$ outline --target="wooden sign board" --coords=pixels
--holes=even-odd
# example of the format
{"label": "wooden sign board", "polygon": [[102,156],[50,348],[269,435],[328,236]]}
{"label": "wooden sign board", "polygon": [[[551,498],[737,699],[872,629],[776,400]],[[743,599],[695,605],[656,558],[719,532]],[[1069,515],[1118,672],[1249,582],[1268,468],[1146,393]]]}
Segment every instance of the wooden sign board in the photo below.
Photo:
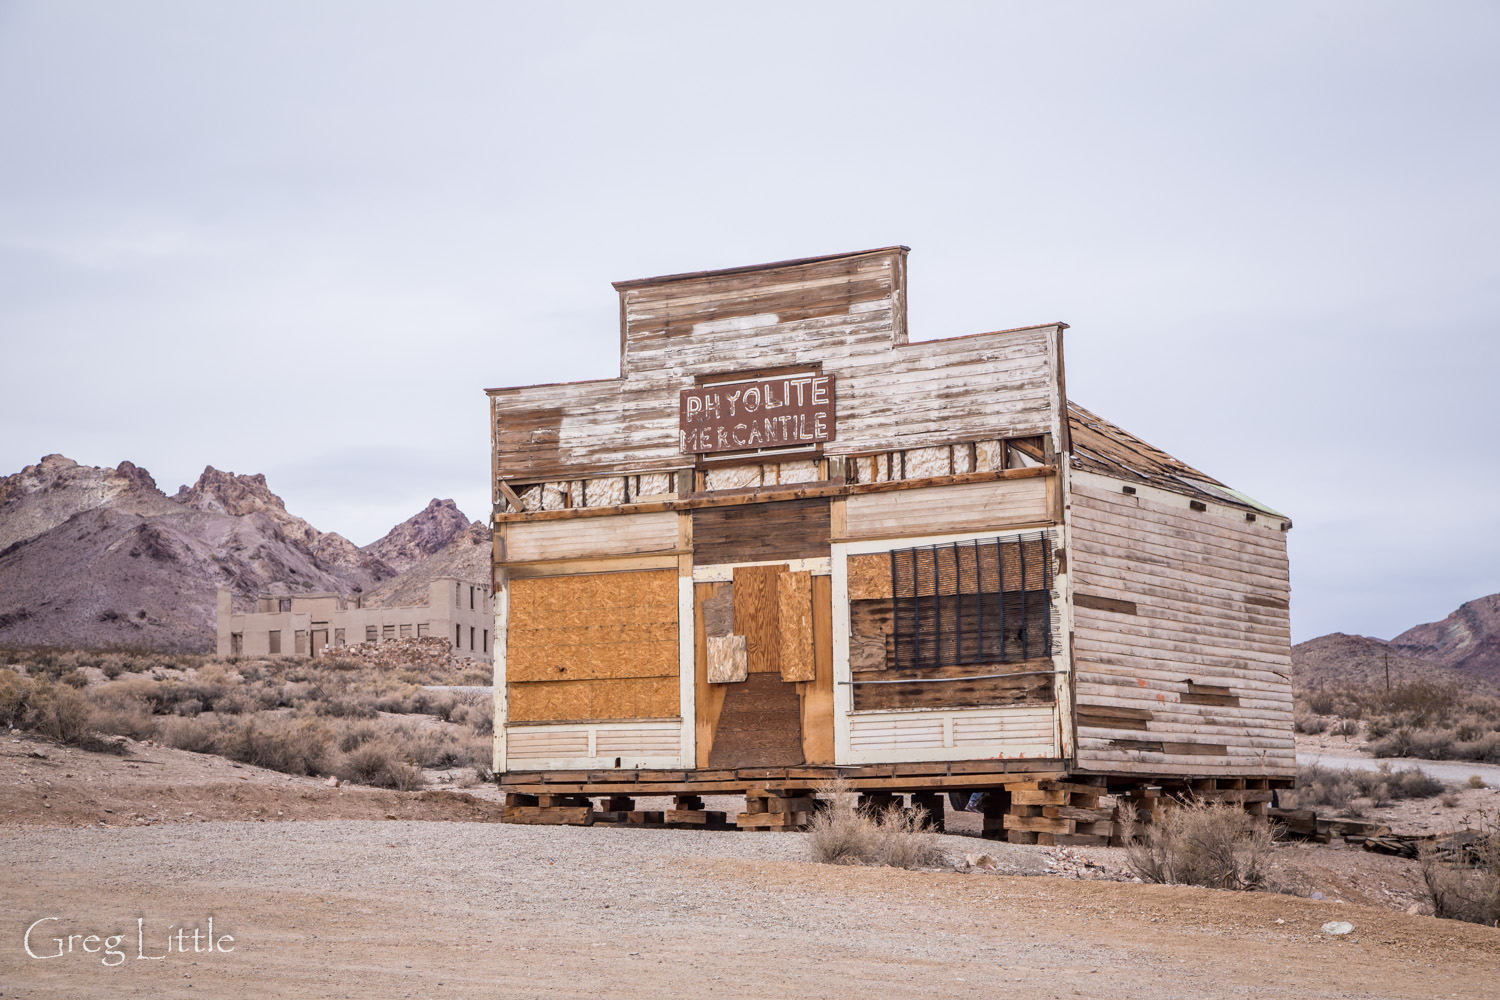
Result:
{"label": "wooden sign board", "polygon": [[680,449],[683,454],[701,454],[804,446],[834,441],[836,424],[835,380],[833,374],[810,373],[697,386],[681,390],[679,415]]}

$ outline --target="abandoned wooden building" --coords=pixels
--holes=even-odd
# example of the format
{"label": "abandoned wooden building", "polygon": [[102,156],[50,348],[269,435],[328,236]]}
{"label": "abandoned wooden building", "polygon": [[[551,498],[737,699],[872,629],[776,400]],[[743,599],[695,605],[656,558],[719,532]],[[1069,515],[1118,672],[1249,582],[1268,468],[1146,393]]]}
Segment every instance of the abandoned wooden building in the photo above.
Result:
{"label": "abandoned wooden building", "polygon": [[[985,829],[1019,842],[1100,843],[1110,833],[1104,793],[1132,795],[1146,808],[1160,789],[1190,788],[1258,810],[1294,776],[1286,540],[1290,520],[1067,400],[1061,322],[923,342],[907,339],[904,246],[619,283],[621,368],[619,378],[488,390],[493,438],[495,614],[496,771],[517,821],[713,823],[701,795],[746,794],[740,827],[797,827],[809,817],[812,791],[837,772],[873,802],[904,797],[941,818],[945,792],[987,791]],[[676,809],[644,815],[634,797],[675,795]]]}

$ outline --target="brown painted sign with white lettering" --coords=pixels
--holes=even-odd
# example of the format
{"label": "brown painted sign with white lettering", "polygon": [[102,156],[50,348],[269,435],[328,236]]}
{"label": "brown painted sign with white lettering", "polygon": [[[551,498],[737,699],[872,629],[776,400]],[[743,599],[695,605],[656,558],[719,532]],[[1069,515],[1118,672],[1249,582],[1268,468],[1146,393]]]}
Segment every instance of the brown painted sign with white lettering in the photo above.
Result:
{"label": "brown painted sign with white lettering", "polygon": [[699,386],[681,390],[679,419],[680,448],[685,455],[805,446],[832,441],[835,436],[835,383],[833,374],[809,373]]}

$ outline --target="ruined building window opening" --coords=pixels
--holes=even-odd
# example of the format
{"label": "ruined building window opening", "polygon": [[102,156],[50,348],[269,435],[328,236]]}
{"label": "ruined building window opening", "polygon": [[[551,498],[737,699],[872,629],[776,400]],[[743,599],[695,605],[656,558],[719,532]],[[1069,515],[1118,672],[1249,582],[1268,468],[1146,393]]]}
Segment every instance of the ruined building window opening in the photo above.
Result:
{"label": "ruined building window opening", "polygon": [[423,622],[416,625],[417,632],[416,633],[418,638],[422,638],[428,635],[430,626],[429,623]]}
{"label": "ruined building window opening", "polygon": [[393,624],[385,624],[381,626],[381,641],[393,641],[396,637],[396,626]]}
{"label": "ruined building window opening", "polygon": [[457,650],[462,648],[462,627],[459,625],[455,625],[455,633],[454,646]]}
{"label": "ruined building window opening", "polygon": [[1052,548],[1048,533],[1032,533],[1020,536],[982,539],[890,551],[893,594],[894,666],[899,669],[925,668],[1017,662],[1053,655]]}
{"label": "ruined building window opening", "polygon": [[231,633],[230,640],[230,655],[237,656],[243,654],[243,633]]}
{"label": "ruined building window opening", "polygon": [[289,613],[292,609],[292,602],[291,598],[280,598],[278,601],[278,611],[282,613]]}
{"label": "ruined building window opening", "polygon": [[469,606],[470,610],[475,610],[475,588],[471,585],[469,588]]}
{"label": "ruined building window opening", "polygon": [[475,640],[476,628],[471,626],[469,629],[469,648],[472,652],[475,647]]}
{"label": "ruined building window opening", "polygon": [[408,623],[403,623],[399,625],[399,637],[404,639],[412,637],[412,625]]}
{"label": "ruined building window opening", "polygon": [[334,628],[334,645],[339,647],[346,645],[346,631],[342,628]]}
{"label": "ruined building window opening", "polygon": [[374,625],[368,625],[365,629],[365,642],[377,642],[379,638],[378,631],[378,627]]}
{"label": "ruined building window opening", "polygon": [[489,652],[489,630],[485,629],[483,632],[483,641],[482,652],[488,654]]}
{"label": "ruined building window opening", "polygon": [[268,651],[272,654],[280,654],[281,650],[281,632],[278,630],[272,630],[268,632]]}

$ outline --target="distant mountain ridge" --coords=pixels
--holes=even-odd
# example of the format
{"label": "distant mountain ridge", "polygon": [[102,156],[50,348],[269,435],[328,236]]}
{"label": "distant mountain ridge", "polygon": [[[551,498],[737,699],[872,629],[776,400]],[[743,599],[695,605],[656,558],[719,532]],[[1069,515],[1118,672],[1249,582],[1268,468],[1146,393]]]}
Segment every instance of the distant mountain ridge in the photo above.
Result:
{"label": "distant mountain ridge", "polygon": [[1332,633],[1295,645],[1292,650],[1293,678],[1296,688],[1383,685],[1388,666],[1392,685],[1421,681],[1467,685],[1485,693],[1500,695],[1500,594],[1493,594],[1465,603],[1442,621],[1415,626],[1388,641],[1371,637]]}
{"label": "distant mountain ridge", "polygon": [[[200,652],[213,648],[216,588],[230,587],[237,607],[250,610],[255,594],[331,591],[381,604],[376,587],[392,598],[417,591],[400,580],[436,558],[426,577],[454,574],[434,572],[437,565],[476,571],[476,580],[488,577],[488,562],[478,566],[471,556],[476,529],[451,500],[437,500],[363,549],[335,532],[322,532],[289,512],[261,475],[238,475],[208,466],[196,482],[167,497],[147,471],[125,461],[114,469],[83,466],[59,454],[0,479],[0,645],[125,645]],[[415,603],[425,599],[425,581]]]}

